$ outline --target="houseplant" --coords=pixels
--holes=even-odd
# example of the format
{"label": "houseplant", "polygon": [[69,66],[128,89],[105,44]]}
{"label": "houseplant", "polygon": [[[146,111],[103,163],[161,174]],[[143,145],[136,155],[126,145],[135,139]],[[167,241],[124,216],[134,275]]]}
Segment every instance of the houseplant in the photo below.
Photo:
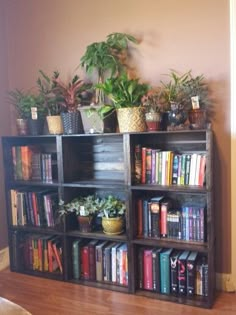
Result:
{"label": "houseplant", "polygon": [[120,132],[128,132],[145,131],[146,127],[144,115],[144,109],[141,102],[142,98],[147,92],[149,88],[148,84],[140,83],[138,78],[130,79],[126,73],[124,73],[119,76],[106,79],[104,83],[97,84],[97,87],[103,91],[108,97],[111,100],[111,104],[107,104],[101,107],[100,114],[102,115],[106,115],[111,113],[111,111],[116,110]]}
{"label": "houseplant", "polygon": [[[62,134],[63,132],[63,128],[60,114],[62,109],[61,108],[60,99],[54,92],[55,84],[56,83],[52,81],[50,77],[45,74],[42,70],[39,70],[39,76],[37,80],[37,85],[42,102],[45,107],[47,111],[47,115],[46,118],[48,126],[49,133],[52,134]],[[54,72],[54,77],[56,77],[60,74],[58,72]]]}
{"label": "houseplant", "polygon": [[59,99],[59,103],[62,108],[61,114],[64,131],[65,134],[69,134],[84,133],[83,124],[82,125],[81,115],[79,110],[80,102],[80,94],[82,93],[91,87],[91,83],[85,83],[84,80],[80,79],[78,75],[76,75],[67,83],[62,81],[59,76],[59,72],[54,72],[52,80],[55,85],[53,91],[58,99]]}
{"label": "houseplant", "polygon": [[100,208],[103,214],[102,219],[102,225],[104,233],[109,234],[120,234],[123,232],[124,226],[125,215],[126,207],[125,202],[116,197],[112,195],[108,195],[100,200]]}
{"label": "houseplant", "polygon": [[145,112],[145,118],[148,132],[149,131],[155,131],[160,129],[160,125],[162,114],[162,106],[160,101],[160,97],[161,93],[160,88],[151,88],[153,89],[149,90],[147,94],[142,97],[142,105],[144,106]]}
{"label": "houseplant", "polygon": [[[86,71],[88,75],[93,75],[96,84],[98,83],[103,84],[106,78],[114,77],[120,75],[121,73],[129,68],[129,59],[131,55],[130,50],[130,44],[138,44],[138,40],[132,35],[124,33],[113,33],[106,36],[106,41],[95,42],[87,46],[85,53],[80,59],[81,63],[80,64]],[[87,120],[89,124],[87,130],[91,129],[100,132],[116,132],[117,120],[115,111],[104,117],[99,115],[101,108],[106,102],[104,93],[102,89],[95,88],[95,97],[92,106],[82,107],[82,110],[83,120],[85,119],[84,116],[87,115]],[[93,124],[95,120],[97,124]]]}
{"label": "houseplant", "polygon": [[191,70],[183,74],[179,74],[176,70],[170,70],[168,77],[171,79],[167,83],[162,81],[161,82],[162,86],[161,99],[163,106],[168,113],[168,129],[175,129],[184,128],[184,124],[187,119],[188,115],[188,110],[183,102],[184,94],[183,86],[189,81]]}
{"label": "houseplant", "polygon": [[66,204],[65,205],[63,201],[60,201],[60,214],[63,215],[71,213],[73,213],[76,215],[78,222],[80,231],[85,232],[89,232],[93,230],[94,228],[95,220],[95,216],[97,215],[100,210],[100,200],[97,196],[92,194],[93,195],[81,196],[75,198],[70,202]]}
{"label": "houseplant", "polygon": [[44,107],[40,96],[32,94],[30,91],[26,91],[15,89],[8,92],[9,98],[9,102],[15,107],[17,115],[17,130],[20,135],[26,135],[29,131],[31,135],[40,134],[43,132],[43,125],[46,112]]}
{"label": "houseplant", "polygon": [[205,128],[206,124],[206,116],[209,115],[211,104],[208,87],[203,74],[194,77],[190,72],[190,78],[183,84],[182,89],[182,102],[188,111],[189,120],[192,128],[197,129]]}

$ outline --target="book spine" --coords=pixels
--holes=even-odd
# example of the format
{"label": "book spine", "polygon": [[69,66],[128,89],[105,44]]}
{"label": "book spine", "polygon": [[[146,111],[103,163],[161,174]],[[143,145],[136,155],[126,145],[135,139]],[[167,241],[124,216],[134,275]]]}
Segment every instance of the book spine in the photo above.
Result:
{"label": "book spine", "polygon": [[152,182],[152,149],[150,148],[146,148],[146,168],[145,183],[147,184],[151,184]]}
{"label": "book spine", "polygon": [[145,249],[143,254],[144,256],[144,266],[143,268],[144,272],[143,279],[144,289],[149,290],[153,290],[153,282],[152,265],[152,250]]}
{"label": "book spine", "polygon": [[135,145],[135,183],[137,183],[137,184],[141,183],[142,173],[142,151],[141,146],[142,145],[139,144]]}
{"label": "book spine", "polygon": [[142,147],[142,168],[141,179],[141,183],[144,184],[146,183],[146,149],[147,149],[146,147]]}

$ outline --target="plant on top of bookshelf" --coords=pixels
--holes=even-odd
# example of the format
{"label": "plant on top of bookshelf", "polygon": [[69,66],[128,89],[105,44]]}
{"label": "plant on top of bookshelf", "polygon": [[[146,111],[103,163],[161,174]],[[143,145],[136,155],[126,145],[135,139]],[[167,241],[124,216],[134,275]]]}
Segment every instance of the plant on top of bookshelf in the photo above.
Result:
{"label": "plant on top of bookshelf", "polygon": [[61,115],[65,134],[84,133],[81,117],[80,111],[79,110],[81,98],[81,94],[91,88],[91,83],[86,83],[84,80],[80,79],[78,75],[74,75],[74,77],[67,83],[62,81],[59,76],[59,72],[54,72],[52,80],[55,85],[53,91],[60,101],[59,102],[60,106],[61,104],[62,111]]}
{"label": "plant on top of bookshelf", "polygon": [[36,95],[29,91],[25,91],[17,89],[14,89],[8,92],[9,98],[9,102],[15,107],[17,115],[17,125],[18,133],[21,135],[26,135],[28,132],[28,125],[31,121],[33,117],[33,120],[38,121],[38,120],[43,121],[46,115],[46,111],[44,106],[43,105],[40,95]]}

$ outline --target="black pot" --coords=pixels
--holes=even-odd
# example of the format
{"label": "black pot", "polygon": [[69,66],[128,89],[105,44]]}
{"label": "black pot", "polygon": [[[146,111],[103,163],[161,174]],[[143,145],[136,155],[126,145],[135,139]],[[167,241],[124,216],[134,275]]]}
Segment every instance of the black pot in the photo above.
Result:
{"label": "black pot", "polygon": [[82,124],[81,114],[78,110],[77,112],[73,112],[61,113],[62,122],[63,124],[64,134],[79,134],[84,133],[83,122]]}
{"label": "black pot", "polygon": [[45,120],[41,118],[35,120],[33,119],[28,119],[28,126],[29,134],[32,135],[39,135],[43,134],[44,124]]}

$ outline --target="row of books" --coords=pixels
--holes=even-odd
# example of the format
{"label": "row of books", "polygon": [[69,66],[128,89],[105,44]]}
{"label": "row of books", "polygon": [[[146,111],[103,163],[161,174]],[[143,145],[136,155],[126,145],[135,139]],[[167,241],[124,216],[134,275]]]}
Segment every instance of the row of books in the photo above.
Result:
{"label": "row of books", "polygon": [[101,281],[108,282],[125,286],[129,285],[128,284],[128,265],[127,244],[114,242],[93,240],[89,241],[81,239],[75,239],[72,244],[72,254],[73,276],[74,279],[80,279],[96,281]]}
{"label": "row of books", "polygon": [[12,220],[12,225],[17,226],[22,226],[27,225],[45,227],[55,227],[55,216],[57,212],[58,208],[58,193],[47,189],[36,189],[32,190],[28,188],[24,188],[20,189],[10,189],[11,208]]}
{"label": "row of books", "polygon": [[192,205],[184,206],[177,210],[173,209],[171,199],[161,196],[148,199],[137,198],[137,237],[167,238],[190,241],[204,242],[206,238],[205,209],[201,206]]}
{"label": "row of books", "polygon": [[135,146],[135,179],[136,183],[146,184],[169,185],[192,185],[203,186],[205,182],[206,158],[206,154],[202,153],[178,153],[171,151],[161,151],[161,150],[148,147],[143,147],[139,144]]}
{"label": "row of books", "polygon": [[139,289],[149,290],[165,294],[169,294],[191,296],[195,295],[208,296],[208,265],[206,256],[201,256],[198,252],[192,251],[181,251],[172,249],[152,248],[144,248],[139,249],[138,255],[139,267],[139,280],[138,285]]}
{"label": "row of books", "polygon": [[49,273],[56,272],[61,274],[63,273],[62,252],[62,247],[60,238],[56,236],[45,236],[34,234],[27,234],[22,242],[21,246],[23,246],[24,256],[24,268],[28,270],[38,271],[43,272],[51,272]]}
{"label": "row of books", "polygon": [[55,179],[57,179],[57,158],[56,153],[45,153],[41,152],[37,147],[25,146],[12,146],[13,176],[14,180],[36,180],[40,181],[51,182]]}

